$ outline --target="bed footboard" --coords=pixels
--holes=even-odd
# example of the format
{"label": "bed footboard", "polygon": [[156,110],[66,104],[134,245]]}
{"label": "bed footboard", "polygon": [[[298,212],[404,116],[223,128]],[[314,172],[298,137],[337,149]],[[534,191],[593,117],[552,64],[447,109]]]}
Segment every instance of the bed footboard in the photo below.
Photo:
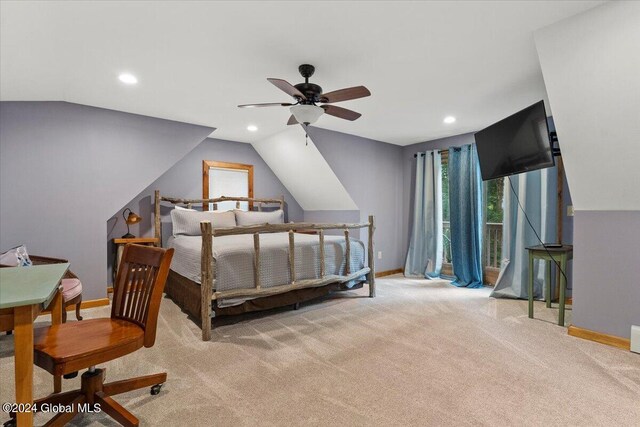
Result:
{"label": "bed footboard", "polygon": [[[232,298],[265,297],[299,289],[324,286],[333,283],[345,283],[364,276],[369,286],[369,297],[375,297],[374,243],[373,237],[375,229],[374,217],[369,215],[369,221],[365,223],[343,224],[317,224],[307,223],[269,224],[213,229],[209,222],[201,222],[201,229],[202,233],[201,272],[202,339],[206,341],[210,340],[211,334],[211,319],[213,315],[211,304],[218,300]],[[216,276],[216,262],[212,255],[212,246],[215,237],[240,234],[252,234],[254,241],[254,286],[250,288],[217,291],[215,286]],[[265,288],[261,287],[260,266],[260,235],[267,233],[280,233],[286,231],[289,235],[289,275],[292,281],[286,284]],[[315,279],[305,279],[297,280],[295,268],[295,232],[304,230],[318,230],[319,250],[320,277]],[[325,270],[324,243],[324,231],[330,229],[343,229],[345,237],[345,275],[327,275]],[[360,271],[350,272],[350,260],[351,252],[350,248],[349,229],[368,228],[368,237],[367,264]]]}
{"label": "bed footboard", "polygon": [[212,254],[212,227],[210,222],[201,222],[202,241],[201,262],[201,318],[202,340],[209,341],[211,337],[211,321],[213,313],[211,305],[212,303],[212,294],[215,284],[215,259]]}

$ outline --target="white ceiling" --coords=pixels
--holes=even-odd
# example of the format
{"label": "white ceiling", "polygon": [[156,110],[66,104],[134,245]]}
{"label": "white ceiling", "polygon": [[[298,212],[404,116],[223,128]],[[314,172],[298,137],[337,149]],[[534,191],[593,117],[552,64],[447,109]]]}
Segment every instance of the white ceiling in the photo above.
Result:
{"label": "white ceiling", "polygon": [[[289,102],[288,96],[266,81],[267,76],[286,79],[293,84],[303,81],[296,69],[301,62],[316,65],[316,74],[310,79],[328,91],[364,83],[372,92],[371,97],[339,104],[364,114],[358,121],[350,122],[324,115],[316,126],[401,145],[476,130],[546,96],[533,38],[533,31],[602,3],[598,1],[428,2],[166,2],[1,2],[0,19],[0,100],[61,100],[215,127],[214,137],[252,143],[284,130],[289,114],[287,108],[237,109],[236,104],[259,102]],[[122,85],[116,77],[125,70],[137,76],[140,83],[133,87]],[[450,114],[458,118],[454,125],[445,125],[441,119]],[[256,124],[260,130],[252,134],[246,130],[248,124]]]}

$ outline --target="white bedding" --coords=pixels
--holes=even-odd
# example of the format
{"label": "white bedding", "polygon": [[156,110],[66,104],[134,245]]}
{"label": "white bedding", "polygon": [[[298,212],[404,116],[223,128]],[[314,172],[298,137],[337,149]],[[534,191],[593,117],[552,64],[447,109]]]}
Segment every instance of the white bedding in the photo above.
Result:
{"label": "white bedding", "polygon": [[[248,234],[217,237],[213,237],[213,255],[216,260],[216,290],[220,291],[254,287],[254,253],[253,236]],[[260,234],[260,274],[261,286],[264,288],[291,283],[288,252],[288,233]],[[171,265],[173,271],[194,282],[201,283],[201,236],[181,236],[169,237],[168,247],[174,247],[175,251]],[[319,249],[319,236],[295,233],[295,264],[296,280],[318,278],[320,274]],[[325,236],[325,264],[326,274],[344,275],[345,267],[345,238],[341,236]],[[350,238],[350,269],[353,273],[363,268],[365,249],[362,241]]]}

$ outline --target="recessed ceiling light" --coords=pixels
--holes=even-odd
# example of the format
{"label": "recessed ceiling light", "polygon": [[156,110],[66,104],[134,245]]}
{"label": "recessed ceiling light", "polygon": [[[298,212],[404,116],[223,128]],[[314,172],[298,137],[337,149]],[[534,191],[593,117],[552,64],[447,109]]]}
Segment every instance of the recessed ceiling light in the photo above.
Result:
{"label": "recessed ceiling light", "polygon": [[123,73],[119,75],[119,80],[123,83],[130,85],[132,85],[137,84],[138,80],[135,76],[129,73]]}
{"label": "recessed ceiling light", "polygon": [[247,130],[251,132],[256,132],[258,129],[258,127],[254,125],[249,125],[248,127],[247,125]]}
{"label": "recessed ceiling light", "polygon": [[456,118],[452,116],[446,116],[443,121],[447,124],[451,124],[455,122],[456,120]]}

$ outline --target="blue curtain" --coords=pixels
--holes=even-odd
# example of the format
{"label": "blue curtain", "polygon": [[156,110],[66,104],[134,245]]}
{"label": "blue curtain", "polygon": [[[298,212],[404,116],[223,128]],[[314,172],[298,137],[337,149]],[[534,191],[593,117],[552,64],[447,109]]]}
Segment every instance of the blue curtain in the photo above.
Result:
{"label": "blue curtain", "polygon": [[453,270],[456,277],[452,284],[456,286],[475,288],[483,286],[482,251],[483,210],[482,205],[482,183],[480,169],[475,145],[467,145],[449,149],[449,191],[452,257]]}
{"label": "blue curtain", "polygon": [[[526,247],[538,245],[538,240],[525,218],[512,191],[508,178],[504,179],[504,209],[501,271],[491,296],[496,297],[527,299],[528,263],[528,255]],[[511,182],[521,204],[533,226],[538,232],[543,242],[556,242],[556,202],[557,167],[510,176]],[[534,298],[544,298],[544,270],[539,262],[534,265]]]}
{"label": "blue curtain", "polygon": [[443,245],[442,220],[442,199],[441,156],[438,150],[416,153],[416,174],[412,231],[411,238],[406,260],[404,275],[410,277],[432,278],[439,277],[442,265]]}

